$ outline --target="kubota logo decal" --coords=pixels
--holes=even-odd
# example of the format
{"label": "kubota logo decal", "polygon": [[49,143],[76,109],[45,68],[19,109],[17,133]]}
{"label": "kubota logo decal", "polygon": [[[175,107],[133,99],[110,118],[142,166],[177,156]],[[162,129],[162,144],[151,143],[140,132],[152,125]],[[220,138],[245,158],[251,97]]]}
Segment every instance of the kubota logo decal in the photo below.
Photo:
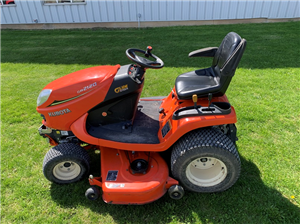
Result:
{"label": "kubota logo decal", "polygon": [[114,89],[115,93],[118,93],[128,90],[128,84],[127,84],[125,85],[124,85],[120,87],[118,87]]}
{"label": "kubota logo decal", "polygon": [[53,117],[63,115],[71,112],[71,110],[70,110],[67,108],[59,111],[51,112],[48,113],[49,117]]}

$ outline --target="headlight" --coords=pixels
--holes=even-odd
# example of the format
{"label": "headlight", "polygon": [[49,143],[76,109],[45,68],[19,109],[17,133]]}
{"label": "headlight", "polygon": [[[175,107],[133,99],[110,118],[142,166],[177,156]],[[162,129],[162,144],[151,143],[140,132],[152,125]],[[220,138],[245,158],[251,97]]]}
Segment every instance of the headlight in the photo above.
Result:
{"label": "headlight", "polygon": [[45,89],[43,90],[42,90],[37,99],[37,106],[39,106],[46,102],[48,99],[52,91],[51,89]]}

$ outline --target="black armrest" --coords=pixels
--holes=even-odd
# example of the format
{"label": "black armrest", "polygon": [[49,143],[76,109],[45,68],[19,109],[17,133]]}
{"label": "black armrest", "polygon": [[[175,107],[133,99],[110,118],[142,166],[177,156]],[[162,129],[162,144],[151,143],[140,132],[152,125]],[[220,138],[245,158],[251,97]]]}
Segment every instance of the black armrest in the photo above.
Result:
{"label": "black armrest", "polygon": [[207,47],[209,48],[205,48],[197,50],[190,52],[188,56],[191,57],[214,57],[215,54],[218,49],[218,47]]}

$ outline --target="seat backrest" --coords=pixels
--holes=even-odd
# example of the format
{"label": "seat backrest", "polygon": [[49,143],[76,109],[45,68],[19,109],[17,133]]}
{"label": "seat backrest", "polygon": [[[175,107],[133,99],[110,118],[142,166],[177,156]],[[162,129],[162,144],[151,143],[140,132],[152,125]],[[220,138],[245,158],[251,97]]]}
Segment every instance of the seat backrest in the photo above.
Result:
{"label": "seat backrest", "polygon": [[226,35],[214,56],[212,67],[214,70],[215,74],[219,77],[220,81],[221,88],[218,94],[219,95],[223,95],[226,91],[234,74],[237,67],[244,52],[246,45],[246,40],[241,38],[237,33],[231,32]]}

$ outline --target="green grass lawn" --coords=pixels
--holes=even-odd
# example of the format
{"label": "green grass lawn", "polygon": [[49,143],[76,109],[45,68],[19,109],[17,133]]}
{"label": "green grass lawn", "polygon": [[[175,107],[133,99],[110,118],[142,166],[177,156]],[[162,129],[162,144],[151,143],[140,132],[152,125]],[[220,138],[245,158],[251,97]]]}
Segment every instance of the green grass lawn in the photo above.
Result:
{"label": "green grass lawn", "polygon": [[[300,155],[299,151],[300,135],[300,106],[299,101],[300,81],[300,21],[286,23],[225,25],[136,29],[47,30],[31,31],[1,30],[1,218],[1,223],[195,223],[300,223]],[[227,95],[238,116],[238,148],[242,163],[241,177],[233,187],[223,193],[201,194],[187,192],[183,199],[175,202],[166,195],[153,203],[141,206],[106,205],[101,199],[94,202],[87,200],[84,194],[89,185],[87,179],[72,185],[58,185],[48,182],[44,177],[42,171],[43,158],[50,146],[39,136],[37,129],[41,124],[41,118],[36,111],[36,98],[43,87],[48,83],[68,73],[92,66],[110,64],[130,64],[125,55],[125,50],[132,47],[144,49],[150,44],[153,48],[153,53],[164,59],[165,67],[159,70],[147,70],[143,97],[152,96],[167,95],[179,74],[198,68],[211,66],[211,59],[203,58],[187,58],[189,52],[200,48],[218,46],[226,34],[231,31],[235,31],[248,41],[244,55],[228,90]],[[99,158],[94,154],[93,159],[94,163],[91,173],[99,174]]]}

